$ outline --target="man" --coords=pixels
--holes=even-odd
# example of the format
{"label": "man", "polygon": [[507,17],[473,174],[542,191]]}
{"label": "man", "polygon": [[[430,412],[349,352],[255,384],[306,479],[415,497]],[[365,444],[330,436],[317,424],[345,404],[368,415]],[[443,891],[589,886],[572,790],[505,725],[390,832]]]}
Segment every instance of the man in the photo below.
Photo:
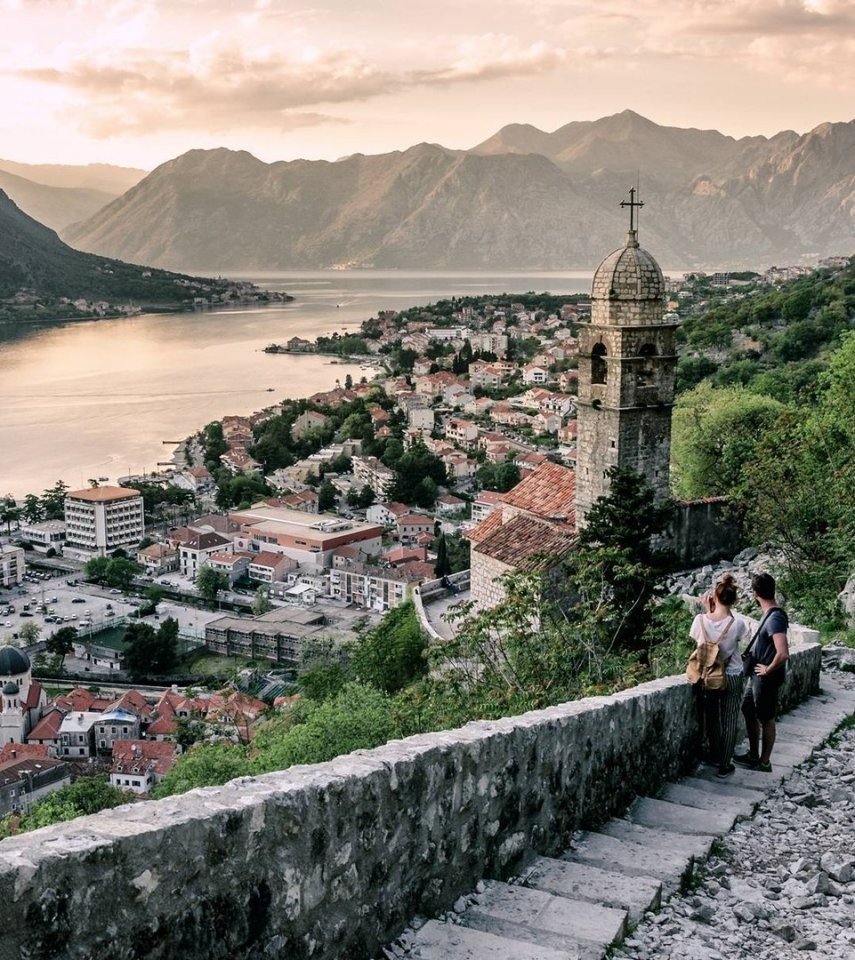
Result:
{"label": "man", "polygon": [[749,753],[735,756],[735,761],[752,769],[768,772],[772,769],[770,760],[776,737],[776,715],[779,689],[785,678],[789,651],[787,638],[788,620],[786,613],[775,603],[775,579],[766,572],[752,576],[752,591],[764,615],[750,651],[750,674],[741,709],[745,718],[749,743]]}

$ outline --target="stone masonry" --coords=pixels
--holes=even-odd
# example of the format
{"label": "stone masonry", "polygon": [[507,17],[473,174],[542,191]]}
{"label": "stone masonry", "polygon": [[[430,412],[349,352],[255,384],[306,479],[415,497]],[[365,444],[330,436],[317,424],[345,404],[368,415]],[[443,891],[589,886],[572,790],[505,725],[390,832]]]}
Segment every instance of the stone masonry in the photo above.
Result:
{"label": "stone masonry", "polygon": [[[101,955],[116,960],[259,960],[263,958],[364,959],[398,935],[415,914],[444,911],[483,877],[506,878],[530,852],[550,856],[566,847],[576,829],[598,824],[684,769],[697,749],[697,719],[691,689],[683,677],[669,677],[606,697],[590,698],[523,715],[407,739],[312,766],[303,766],[155,802],[122,807],[0,842],[0,959],[82,960]],[[794,647],[784,700],[795,703],[817,688],[821,652],[794,628]]]}

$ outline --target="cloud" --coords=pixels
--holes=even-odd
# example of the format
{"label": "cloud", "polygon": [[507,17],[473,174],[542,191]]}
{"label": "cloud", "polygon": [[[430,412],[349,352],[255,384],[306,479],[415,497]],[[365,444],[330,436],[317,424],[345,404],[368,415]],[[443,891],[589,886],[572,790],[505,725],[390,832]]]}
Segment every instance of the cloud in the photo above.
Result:
{"label": "cloud", "polygon": [[145,50],[124,50],[120,60],[87,57],[73,61],[66,67],[29,68],[18,71],[18,76],[75,91],[83,98],[79,122],[88,133],[100,138],[184,127],[219,132],[235,125],[287,129],[303,126],[347,122],[340,117],[306,108],[353,103],[414,88],[493,80],[502,77],[543,73],[563,63],[567,53],[541,42],[520,48],[510,37],[490,34],[461,41],[447,67],[431,70],[394,71],[381,69],[352,50],[332,49],[320,50],[307,44],[286,56],[274,51],[245,54],[215,34],[198,41],[190,50],[155,53]]}

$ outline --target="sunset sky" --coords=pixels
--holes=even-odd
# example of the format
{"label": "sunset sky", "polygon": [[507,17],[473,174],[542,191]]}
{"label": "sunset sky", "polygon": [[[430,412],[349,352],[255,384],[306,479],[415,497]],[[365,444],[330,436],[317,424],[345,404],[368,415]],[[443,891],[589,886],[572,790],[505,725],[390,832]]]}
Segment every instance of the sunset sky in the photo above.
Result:
{"label": "sunset sky", "polygon": [[0,157],[28,162],[108,162],[149,168],[191,148],[221,146],[246,149],[262,159],[334,158],[354,152],[377,153],[429,140],[453,147],[470,147],[509,122],[528,122],[549,131],[571,120],[592,119],[630,108],[661,124],[717,128],[730,135],[769,134],[788,128],[803,132],[824,121],[849,121],[855,116],[855,2],[848,0],[602,0],[589,3],[555,0],[318,0],[316,4],[273,0],[0,0]]}

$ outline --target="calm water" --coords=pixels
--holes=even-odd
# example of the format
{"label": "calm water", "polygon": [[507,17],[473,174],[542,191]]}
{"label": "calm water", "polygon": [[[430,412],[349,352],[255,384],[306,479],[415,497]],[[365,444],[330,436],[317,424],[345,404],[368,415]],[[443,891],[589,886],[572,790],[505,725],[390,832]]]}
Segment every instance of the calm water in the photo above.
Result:
{"label": "calm water", "polygon": [[589,291],[591,274],[451,274],[392,271],[318,271],[280,275],[245,275],[260,285],[290,292],[297,300],[279,307],[180,314],[158,314],[126,319],[13,329],[0,323],[0,494],[39,493],[60,478],[73,487],[86,486],[89,477],[116,477],[155,468],[158,461],[170,460],[173,448],[162,441],[177,441],[226,414],[247,414],[287,397],[301,397],[332,386],[349,372],[357,379],[364,373],[358,366],[333,365],[323,356],[264,355],[263,346],[297,335],[311,339],[336,330],[352,330],[379,310],[425,304],[449,295],[550,290],[553,294]]}

